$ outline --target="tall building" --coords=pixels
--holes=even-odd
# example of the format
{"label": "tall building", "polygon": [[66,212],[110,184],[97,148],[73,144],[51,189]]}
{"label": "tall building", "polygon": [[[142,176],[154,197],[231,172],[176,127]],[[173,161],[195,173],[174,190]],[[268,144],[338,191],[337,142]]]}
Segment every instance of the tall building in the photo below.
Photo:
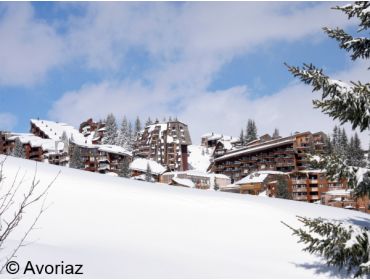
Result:
{"label": "tall building", "polygon": [[188,145],[191,145],[191,139],[187,125],[178,121],[171,121],[164,123],[160,123],[158,122],[145,127],[143,131],[139,134],[134,146],[134,156],[150,159],[155,161],[166,167],[170,171],[183,171],[188,170]]}

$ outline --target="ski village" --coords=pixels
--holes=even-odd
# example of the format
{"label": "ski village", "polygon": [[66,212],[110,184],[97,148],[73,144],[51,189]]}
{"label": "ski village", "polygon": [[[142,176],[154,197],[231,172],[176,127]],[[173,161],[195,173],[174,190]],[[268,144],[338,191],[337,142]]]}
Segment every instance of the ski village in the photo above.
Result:
{"label": "ski village", "polygon": [[370,204],[368,196],[354,197],[347,185],[347,178],[343,177],[335,181],[328,179],[324,170],[308,168],[310,154],[328,154],[333,149],[348,150],[348,156],[362,167],[367,165],[367,154],[361,148],[357,135],[348,140],[345,131],[335,127],[333,140],[322,132],[297,132],[289,136],[281,137],[276,129],[272,135],[267,134],[257,137],[257,128],[253,120],[249,120],[244,133],[243,129],[240,137],[229,136],[213,132],[204,134],[201,139],[201,145],[193,145],[187,125],[177,120],[171,120],[161,122],[148,120],[142,130],[140,119],[136,120],[134,128],[125,117],[119,127],[115,118],[111,113],[104,121],[93,122],[92,118],[82,122],[78,129],[66,124],[46,120],[30,119],[30,133],[0,132],[0,150],[2,154],[113,176],[117,176],[155,183],[164,183],[169,185],[207,190],[283,198],[344,208],[370,213]]}
{"label": "ski village", "polygon": [[370,278],[370,98],[369,68],[370,48],[370,2],[355,1],[341,6],[324,2],[176,2],[88,2],[84,3],[26,2],[0,4],[0,278],[64,278],[198,279],[205,278],[296,278]]}

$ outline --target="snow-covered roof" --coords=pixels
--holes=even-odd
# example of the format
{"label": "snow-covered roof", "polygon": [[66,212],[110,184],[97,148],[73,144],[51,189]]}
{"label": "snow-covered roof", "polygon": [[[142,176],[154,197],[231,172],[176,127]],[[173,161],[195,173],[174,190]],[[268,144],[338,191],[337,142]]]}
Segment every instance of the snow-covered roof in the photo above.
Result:
{"label": "snow-covered roof", "polygon": [[235,137],[221,134],[217,133],[207,133],[200,136],[203,138],[207,138],[207,140],[212,141],[210,140],[215,140],[228,141],[232,143],[238,142],[240,140],[239,137]]}
{"label": "snow-covered roof", "polygon": [[200,177],[204,177],[212,179],[215,178],[226,179],[230,179],[229,177],[223,174],[209,173],[196,170],[189,170],[185,171],[177,171],[167,172],[162,175],[172,175],[176,176],[180,174],[184,174],[189,176]]}
{"label": "snow-covered roof", "polygon": [[73,138],[73,143],[80,144],[91,144],[91,142],[90,138],[87,138],[75,128],[65,123],[60,123],[52,121],[31,119],[31,123],[33,124],[41,130],[46,135],[51,139],[56,140],[61,140],[62,138],[63,133],[65,132],[68,138],[68,139],[72,140],[71,138]]}
{"label": "snow-covered roof", "polygon": [[28,144],[32,147],[40,147],[45,151],[55,152],[62,151],[64,147],[64,143],[60,142],[56,145],[56,141],[55,141],[51,139],[44,139],[35,135],[27,133],[11,133],[9,139],[10,140],[15,140],[16,138],[20,138],[19,139],[22,144]]}
{"label": "snow-covered roof", "polygon": [[155,161],[142,158],[137,158],[132,162],[131,162],[129,167],[131,170],[135,170],[145,172],[147,171],[147,168],[148,164],[149,164],[151,171],[152,174],[159,175],[165,172],[166,170],[167,169]]}
{"label": "snow-covered roof", "polygon": [[329,195],[338,196],[350,195],[352,192],[352,190],[348,189],[341,189],[337,190],[333,190],[325,192],[325,194]]}
{"label": "snow-covered roof", "polygon": [[99,151],[103,151],[108,153],[112,153],[121,155],[125,155],[132,156],[132,153],[129,151],[120,146],[114,145],[109,145],[103,144],[105,145],[97,145],[99,150]]}
{"label": "snow-covered roof", "polygon": [[173,180],[171,181],[173,181],[178,184],[186,187],[194,188],[195,186],[195,185],[192,181],[188,179],[184,179],[176,177],[175,177],[171,179]]}
{"label": "snow-covered roof", "polygon": [[220,189],[223,190],[239,190],[240,188],[240,186],[235,184],[231,184],[224,186],[220,186]]}
{"label": "snow-covered roof", "polygon": [[[142,174],[132,177],[132,179],[142,181],[146,181],[146,179],[147,179],[145,174]],[[151,175],[150,178],[150,182],[154,182],[156,181]]]}
{"label": "snow-covered roof", "polygon": [[230,152],[226,154],[225,155],[215,159],[215,161],[218,161],[233,157],[238,155],[245,154],[249,153],[254,152],[268,148],[270,148],[287,144],[292,143],[293,143],[293,139],[294,138],[290,137],[289,138],[282,141],[277,141],[275,140],[264,142],[264,144],[258,145],[251,147],[243,148],[236,150]]}
{"label": "snow-covered roof", "polygon": [[245,184],[256,183],[260,183],[264,182],[268,175],[286,175],[286,173],[278,171],[269,171],[265,170],[267,171],[257,171],[252,173],[247,176],[236,182],[235,183],[235,184],[240,185]]}

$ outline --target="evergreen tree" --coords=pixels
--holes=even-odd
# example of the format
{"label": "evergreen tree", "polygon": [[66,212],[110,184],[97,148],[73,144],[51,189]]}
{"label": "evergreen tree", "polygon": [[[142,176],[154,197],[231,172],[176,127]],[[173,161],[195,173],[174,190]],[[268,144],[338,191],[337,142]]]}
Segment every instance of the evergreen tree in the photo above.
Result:
{"label": "evergreen tree", "polygon": [[124,159],[122,163],[121,162],[118,174],[120,177],[129,178],[130,176],[129,162],[128,159]]}
{"label": "evergreen tree", "polygon": [[328,154],[333,153],[333,148],[332,141],[330,137],[326,137],[328,138],[324,141],[324,148],[325,154]]}
{"label": "evergreen tree", "polygon": [[73,145],[72,152],[70,158],[69,167],[77,169],[83,169],[85,168],[85,164],[82,158],[80,147],[76,146],[78,145]]}
{"label": "evergreen tree", "polygon": [[[303,217],[298,217],[298,220],[303,223],[305,229],[300,228],[296,229],[284,223],[283,224],[290,228],[293,231],[293,235],[297,235],[300,239],[299,242],[307,245],[303,250],[312,254],[316,254],[325,258],[328,266],[334,266],[339,268],[340,270],[345,269],[349,276],[358,277],[370,277],[370,267],[369,263],[370,257],[370,247],[369,232],[367,229],[335,222],[331,222],[320,218],[311,219]],[[315,236],[311,235],[315,232]]]}
{"label": "evergreen tree", "polygon": [[[305,64],[302,68],[287,65],[288,69],[295,77],[299,77],[303,82],[312,86],[314,91],[322,91],[322,95],[321,100],[314,100],[314,106],[335,119],[338,119],[341,123],[350,122],[353,129],[358,127],[362,132],[370,127],[370,114],[367,112],[370,107],[370,83],[352,82],[350,84],[340,81],[332,79],[323,73],[323,70],[318,68],[311,64],[309,65]],[[366,59],[370,58],[370,38],[365,36],[354,37],[346,33],[343,29],[337,28],[336,29],[324,28],[325,33],[331,38],[335,39],[340,43],[340,47],[352,53],[351,57],[353,61],[359,58]],[[365,2],[357,1],[352,4],[346,5],[342,7],[336,7],[335,9],[342,11],[350,18],[357,18],[360,22],[358,32],[366,32],[370,25],[370,19],[368,11],[370,6],[370,2]]]}
{"label": "evergreen tree", "polygon": [[128,150],[131,151],[133,150],[134,146],[135,137],[134,134],[131,122],[129,120],[128,125],[128,139],[129,139],[127,147]]}
{"label": "evergreen tree", "polygon": [[105,123],[105,129],[104,136],[102,140],[102,144],[116,145],[119,144],[118,141],[118,130],[117,126],[116,119],[112,113],[108,115],[106,120]]}
{"label": "evergreen tree", "polygon": [[149,161],[147,164],[147,167],[145,175],[145,179],[147,182],[151,182],[152,180],[151,167],[150,169]]}
{"label": "evergreen tree", "polygon": [[348,148],[348,138],[345,130],[343,127],[341,134],[341,138],[340,143],[341,148],[345,153]]}
{"label": "evergreen tree", "polygon": [[276,128],[275,127],[272,137],[273,138],[275,139],[280,137],[279,130]]}
{"label": "evergreen tree", "polygon": [[214,177],[214,190],[217,191],[220,189],[220,188],[217,182],[216,177]]}
{"label": "evergreen tree", "polygon": [[18,136],[15,140],[15,145],[14,147],[11,155],[15,157],[22,158],[26,158],[26,154],[24,149],[23,144],[20,140]]}
{"label": "evergreen tree", "polygon": [[[357,277],[370,276],[370,262],[369,229],[363,228],[360,232],[352,230],[352,226],[346,227],[341,224],[334,224],[326,220],[305,218],[299,217],[300,221],[310,230],[296,229],[290,227],[295,235],[299,236],[301,242],[308,244],[305,250],[322,256],[327,260],[327,264],[336,266],[340,269],[345,268],[347,272]],[[287,66],[291,73],[305,83],[312,86],[314,91],[322,91],[321,100],[314,100],[314,106],[343,124],[347,122],[351,123],[353,129],[358,128],[362,131],[370,128],[370,116],[368,112],[370,107],[370,83],[353,82],[349,84],[332,79],[324,74],[322,70],[317,68],[313,65],[304,64],[303,68]],[[358,167],[349,166],[347,160],[342,154],[333,153],[316,160],[321,167],[326,169],[329,179],[347,178],[349,187],[354,189],[354,193],[357,197],[370,193],[370,186],[369,171],[364,172]],[[340,43],[340,47],[352,53],[351,57],[353,61],[359,58],[366,59],[370,58],[370,37],[355,38],[338,28],[334,29],[324,28],[325,32]],[[370,18],[369,14],[370,2],[357,2],[334,8],[345,13],[349,19],[356,17],[359,21],[359,32],[367,31],[370,26]],[[342,132],[340,144],[343,145],[344,137]]]}
{"label": "evergreen tree", "polygon": [[285,178],[279,177],[277,181],[276,192],[276,198],[288,199],[292,199],[292,195],[290,191],[289,190],[288,186],[288,182]]}
{"label": "evergreen tree", "polygon": [[240,141],[241,145],[242,145],[246,144],[244,142],[245,138],[244,135],[244,131],[242,128],[240,135]]}
{"label": "evergreen tree", "polygon": [[149,125],[153,124],[153,122],[150,117],[149,117],[145,124],[145,126],[149,126]]}
{"label": "evergreen tree", "polygon": [[129,127],[128,122],[126,116],[124,116],[122,120],[117,140],[117,144],[122,147],[128,150],[129,150],[130,143],[131,139],[130,140],[131,136],[129,134]]}
{"label": "evergreen tree", "polygon": [[257,139],[257,128],[254,121],[255,120],[249,119],[247,123],[245,139],[245,144],[247,144],[252,141]]}
{"label": "evergreen tree", "polygon": [[333,130],[332,141],[332,145],[334,150],[337,150],[338,149],[339,141],[339,130],[337,126],[335,125]]}
{"label": "evergreen tree", "polygon": [[357,133],[355,133],[354,137],[351,137],[350,143],[348,149],[347,155],[348,165],[352,166],[365,167],[366,165],[364,154],[361,147],[361,142],[359,138]]}
{"label": "evergreen tree", "polygon": [[134,134],[135,140],[137,136],[142,129],[141,122],[138,116],[137,117],[135,123],[135,124]]}
{"label": "evergreen tree", "polygon": [[170,122],[172,122],[172,117],[170,116],[168,120]]}

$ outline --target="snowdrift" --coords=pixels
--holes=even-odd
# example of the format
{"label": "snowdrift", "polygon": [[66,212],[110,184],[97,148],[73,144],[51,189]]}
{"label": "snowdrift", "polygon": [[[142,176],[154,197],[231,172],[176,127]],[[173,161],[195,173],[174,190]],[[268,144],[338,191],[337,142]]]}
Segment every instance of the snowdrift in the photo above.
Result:
{"label": "snowdrift", "polygon": [[[292,236],[290,230],[280,223],[283,221],[293,226],[300,226],[296,219],[296,215],[337,219],[357,224],[369,224],[369,216],[358,212],[299,202],[253,196],[183,188],[160,184],[149,183],[92,173],[39,163],[37,175],[43,184],[50,182],[61,169],[61,173],[50,191],[47,200],[52,204],[42,217],[38,224],[39,229],[33,232],[29,239],[36,241],[20,250],[16,260],[23,266],[28,260],[40,264],[56,264],[60,263],[83,264],[83,277],[130,278],[201,278],[205,277],[284,278],[340,277],[337,272],[322,265],[322,260],[301,251],[303,245],[297,244],[297,238]],[[29,181],[35,169],[35,162],[8,157],[4,169],[5,175],[11,179],[19,168],[27,173],[25,178]],[[25,213],[25,222],[33,218],[31,213]]]}

